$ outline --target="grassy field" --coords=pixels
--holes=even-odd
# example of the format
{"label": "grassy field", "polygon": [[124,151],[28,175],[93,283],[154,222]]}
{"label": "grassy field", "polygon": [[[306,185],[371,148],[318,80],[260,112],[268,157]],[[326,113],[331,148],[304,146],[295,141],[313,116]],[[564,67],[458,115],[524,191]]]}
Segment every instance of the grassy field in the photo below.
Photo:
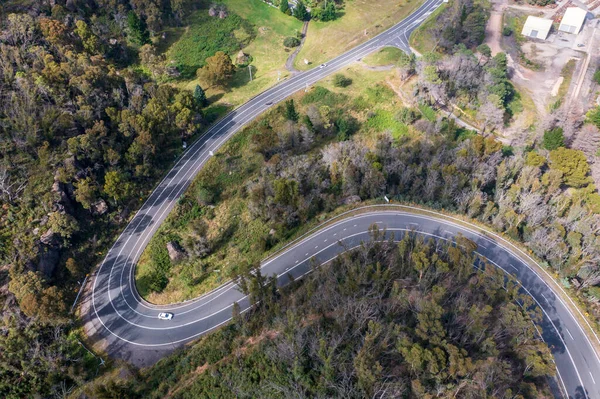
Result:
{"label": "grassy field", "polygon": [[432,36],[432,29],[436,24],[437,17],[449,6],[446,4],[442,4],[439,8],[434,11],[425,21],[422,25],[417,28],[411,35],[409,39],[410,46],[421,54],[428,52],[433,51],[436,46],[436,44]]}
{"label": "grassy field", "polygon": [[223,51],[233,56],[242,48],[248,45],[253,39],[256,33],[254,28],[248,21],[233,13],[223,19],[210,17],[204,8],[193,13],[187,20],[188,26],[184,31],[179,39],[171,45],[167,53],[168,60],[177,66],[183,77],[188,78],[195,77],[197,69],[204,66],[206,58],[211,56],[218,51]]}
{"label": "grassy field", "polygon": [[368,65],[373,67],[382,66],[394,65],[398,60],[404,53],[399,49],[395,47],[385,47],[379,51],[368,56],[363,58],[363,62]]}
{"label": "grassy field", "polygon": [[[284,131],[287,122],[283,114],[283,107],[278,106],[240,132],[211,158],[159,230],[143,254],[136,271],[136,284],[141,295],[153,303],[167,303],[192,298],[210,290],[228,280],[230,276],[248,265],[255,264],[289,240],[300,235],[319,222],[326,215],[318,215],[310,222],[290,232],[269,250],[265,250],[264,242],[271,239],[271,227],[262,221],[252,217],[248,207],[247,185],[256,178],[265,161],[262,155],[255,150],[253,138],[266,123],[277,131]],[[410,128],[396,120],[395,113],[401,102],[386,82],[394,79],[395,71],[372,72],[356,65],[340,72],[354,82],[346,88],[334,88],[333,78],[326,79],[306,93],[297,93],[294,97],[298,111],[303,115],[309,107],[328,106],[333,114],[351,116],[359,123],[359,129],[351,139],[364,141],[368,146],[374,146],[380,133],[390,131],[395,138],[411,133]],[[160,293],[151,293],[149,280],[155,262],[165,260],[165,245],[168,240],[176,239],[184,243],[189,239],[196,240],[199,236],[206,237],[214,248],[206,258],[193,258],[171,266],[168,286]],[[196,199],[200,191],[209,186],[218,194],[211,206],[199,205]],[[317,154],[323,146],[338,139],[332,137],[320,142],[309,154]]]}
{"label": "grassy field", "polygon": [[[175,82],[177,86],[191,90],[198,84],[205,88],[209,101],[221,104],[214,112],[223,112],[243,103],[253,96],[273,85],[280,79],[284,79],[289,75],[285,68],[285,63],[291,51],[283,46],[284,37],[295,36],[302,28],[302,23],[293,17],[288,16],[258,0],[224,0],[231,15],[223,20],[209,17],[205,8],[196,11],[188,18],[189,26],[185,28],[176,28],[169,31],[165,40],[157,44],[159,48],[166,52],[168,61],[174,61],[176,65],[182,65],[188,79]],[[196,78],[195,70],[203,64],[206,57],[219,50],[225,51],[234,58],[241,48],[252,57],[252,81],[250,81],[250,71],[246,68],[238,70],[228,88],[209,87],[207,83]],[[213,43],[208,49],[202,44],[206,42]]]}
{"label": "grassy field", "polygon": [[[349,49],[371,38],[405,18],[421,4],[423,0],[347,0],[343,11],[337,20],[330,22],[311,21],[309,27],[305,43],[296,60],[296,68],[303,70],[311,68],[331,59]],[[309,61],[310,65],[304,64],[304,58]]]}

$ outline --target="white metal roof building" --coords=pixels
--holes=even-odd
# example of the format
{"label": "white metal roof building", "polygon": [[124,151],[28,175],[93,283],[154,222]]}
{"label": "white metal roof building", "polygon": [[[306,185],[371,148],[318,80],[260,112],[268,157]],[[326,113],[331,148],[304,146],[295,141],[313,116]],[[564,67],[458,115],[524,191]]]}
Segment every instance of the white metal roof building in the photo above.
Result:
{"label": "white metal roof building", "polygon": [[549,33],[552,26],[553,21],[549,19],[546,19],[533,16],[528,16],[523,28],[522,33],[524,35],[532,38],[536,38],[544,40],[546,39]]}
{"label": "white metal roof building", "polygon": [[578,34],[582,27],[588,12],[578,7],[569,7],[566,11],[559,26],[559,30],[565,32],[569,33]]}

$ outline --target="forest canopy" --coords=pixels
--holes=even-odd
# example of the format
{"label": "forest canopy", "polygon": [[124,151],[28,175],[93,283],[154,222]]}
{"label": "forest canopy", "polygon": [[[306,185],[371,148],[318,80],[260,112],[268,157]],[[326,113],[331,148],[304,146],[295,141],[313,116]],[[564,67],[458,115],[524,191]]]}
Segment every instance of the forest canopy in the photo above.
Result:
{"label": "forest canopy", "polygon": [[[530,297],[519,292],[519,283],[473,255],[476,244],[458,235],[456,246],[424,239],[410,233],[402,237],[387,236],[375,227],[372,231],[372,241],[335,259],[331,264],[318,267],[301,281],[277,292],[274,280],[260,275],[247,276],[248,295],[257,304],[249,313],[241,314],[234,305],[232,324],[204,338],[188,351],[183,351],[162,360],[138,377],[120,384],[131,397],[160,398],[167,394],[175,398],[218,397],[336,397],[359,398],[436,397],[461,398],[502,397],[538,398],[549,395],[546,377],[554,375],[555,368],[548,348],[538,335],[535,326],[542,318]],[[100,384],[89,388],[90,392],[102,391],[106,386]]]}

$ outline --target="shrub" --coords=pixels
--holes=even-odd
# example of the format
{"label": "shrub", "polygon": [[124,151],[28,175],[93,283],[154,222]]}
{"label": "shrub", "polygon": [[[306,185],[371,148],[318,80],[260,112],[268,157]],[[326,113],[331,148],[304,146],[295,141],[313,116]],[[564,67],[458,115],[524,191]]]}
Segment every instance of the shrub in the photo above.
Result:
{"label": "shrub", "polygon": [[336,74],[334,77],[333,82],[334,86],[339,88],[343,88],[347,87],[352,84],[352,79],[351,79],[347,77],[342,74]]}
{"label": "shrub", "polygon": [[291,48],[299,46],[301,42],[300,41],[298,38],[292,37],[286,37],[283,42],[283,45],[286,47]]}
{"label": "shrub", "polygon": [[554,150],[560,147],[564,147],[564,141],[563,128],[558,127],[545,132],[543,138],[543,147],[550,151]]}
{"label": "shrub", "polygon": [[600,68],[596,70],[593,76],[593,80],[598,84],[600,84]]}
{"label": "shrub", "polygon": [[502,30],[502,34],[507,37],[512,35],[513,31],[509,26],[504,26]]}
{"label": "shrub", "polygon": [[572,187],[582,187],[589,183],[590,179],[588,176],[590,169],[584,154],[580,151],[561,147],[550,152],[551,168],[559,170],[563,173],[564,183]]}

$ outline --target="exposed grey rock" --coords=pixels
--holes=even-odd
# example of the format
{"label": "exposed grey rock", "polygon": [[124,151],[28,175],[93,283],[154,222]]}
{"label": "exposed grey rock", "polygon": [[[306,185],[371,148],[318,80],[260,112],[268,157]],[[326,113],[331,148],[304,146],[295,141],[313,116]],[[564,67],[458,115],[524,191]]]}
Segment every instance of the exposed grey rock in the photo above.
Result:
{"label": "exposed grey rock", "polygon": [[40,242],[45,245],[52,246],[56,246],[60,244],[59,236],[55,233],[54,233],[52,229],[48,229],[40,238]]}
{"label": "exposed grey rock", "polygon": [[105,200],[101,199],[97,200],[99,201],[94,202],[91,206],[90,210],[92,214],[96,216],[100,216],[104,214],[108,211],[108,206]]}
{"label": "exposed grey rock", "polygon": [[185,251],[183,250],[177,242],[173,241],[169,241],[166,245],[171,262],[172,261],[178,261],[184,258],[186,255]]}
{"label": "exposed grey rock", "polygon": [[343,200],[343,204],[347,205],[361,202],[361,200],[360,196],[356,195],[353,195],[348,197]]}

